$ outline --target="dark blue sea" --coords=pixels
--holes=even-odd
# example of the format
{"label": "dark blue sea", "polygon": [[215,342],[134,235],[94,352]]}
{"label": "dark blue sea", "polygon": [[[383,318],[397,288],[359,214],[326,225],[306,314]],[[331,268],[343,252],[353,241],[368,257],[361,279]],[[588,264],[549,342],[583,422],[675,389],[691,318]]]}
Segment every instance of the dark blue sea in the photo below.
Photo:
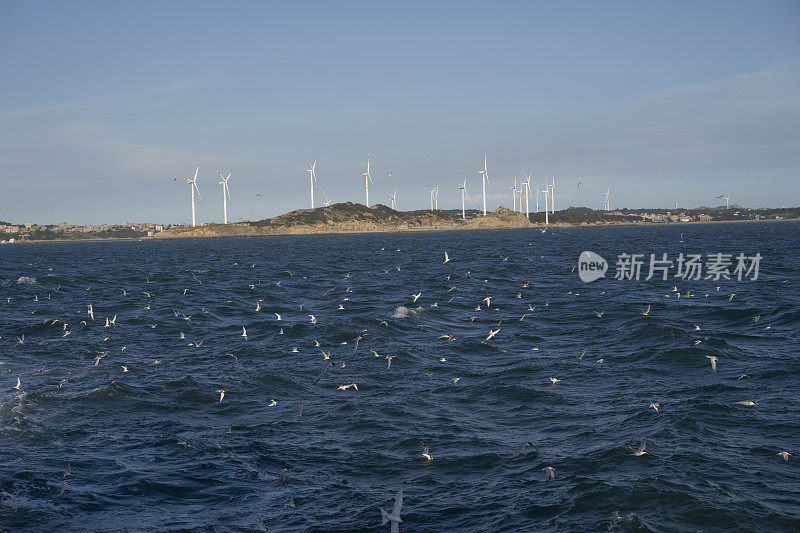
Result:
{"label": "dark blue sea", "polygon": [[[800,224],[791,222],[444,233],[357,235],[139,242],[44,243],[0,246],[0,531],[383,531],[380,508],[391,510],[398,487],[404,488],[401,532],[596,531],[800,531]],[[676,265],[646,281],[651,254],[674,260],[701,253],[701,279],[683,279]],[[593,251],[610,263],[605,278],[585,284],[576,266],[582,251]],[[620,254],[644,254],[640,279],[613,279]],[[737,255],[761,256],[758,274],[736,279]],[[709,254],[731,254],[728,276],[715,279]],[[645,438],[647,455],[632,455]],[[512,459],[521,443],[533,443]],[[552,481],[542,469],[555,468]]]}

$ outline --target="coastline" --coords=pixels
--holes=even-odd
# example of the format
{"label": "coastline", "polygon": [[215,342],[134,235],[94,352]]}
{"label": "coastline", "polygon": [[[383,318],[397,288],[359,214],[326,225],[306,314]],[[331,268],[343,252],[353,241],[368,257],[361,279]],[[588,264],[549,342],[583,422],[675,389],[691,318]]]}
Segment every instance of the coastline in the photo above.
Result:
{"label": "coastline", "polygon": [[[350,235],[405,234],[448,232],[502,231],[516,230],[582,228],[600,228],[638,226],[682,226],[718,224],[799,222],[800,218],[781,219],[700,221],[676,222],[617,222],[572,224],[568,223],[552,223],[548,225],[531,223],[527,226],[513,225],[495,225],[484,227],[466,227],[462,225],[436,225],[413,228],[375,228],[362,230],[338,228],[327,231],[318,227],[300,227],[283,231],[260,231],[205,234],[197,234],[190,228],[185,231],[171,233],[168,235],[158,234],[152,237],[133,238],[129,237],[111,238],[67,239],[28,240],[2,244],[8,245],[21,244],[111,242],[149,242],[179,240],[237,238],[284,237],[300,237]],[[212,226],[224,226],[219,223]],[[229,228],[236,226],[229,224]]]}

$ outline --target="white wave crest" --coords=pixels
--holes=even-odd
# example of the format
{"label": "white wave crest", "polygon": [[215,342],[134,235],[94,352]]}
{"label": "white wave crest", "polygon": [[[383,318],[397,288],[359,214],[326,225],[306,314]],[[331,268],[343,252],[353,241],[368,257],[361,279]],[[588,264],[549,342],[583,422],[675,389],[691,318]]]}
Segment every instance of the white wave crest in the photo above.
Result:
{"label": "white wave crest", "polygon": [[395,311],[391,318],[405,318],[412,314],[416,314],[422,311],[424,307],[418,307],[410,309],[404,306],[399,306]]}
{"label": "white wave crest", "polygon": [[18,278],[17,283],[20,284],[28,284],[32,285],[37,283],[37,279],[33,277],[21,276],[23,277]]}

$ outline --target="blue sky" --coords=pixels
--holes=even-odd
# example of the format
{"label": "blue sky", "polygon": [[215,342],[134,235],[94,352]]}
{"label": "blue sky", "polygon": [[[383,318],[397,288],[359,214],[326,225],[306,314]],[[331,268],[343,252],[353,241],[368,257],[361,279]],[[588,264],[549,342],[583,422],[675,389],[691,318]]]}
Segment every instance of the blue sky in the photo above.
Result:
{"label": "blue sky", "polygon": [[50,222],[93,223],[130,221],[185,222],[190,219],[189,186],[171,179],[193,173],[196,159],[201,162],[199,221],[221,221],[222,195],[214,170],[232,170],[230,219],[258,219],[309,206],[307,159],[317,159],[319,200],[364,202],[362,171],[369,153],[372,158],[371,202],[382,201],[396,188],[399,209],[425,208],[428,186],[439,185],[441,208],[460,206],[458,186],[467,171],[470,207],[478,208],[483,151],[489,152],[490,207],[512,204],[509,188],[524,170],[532,170],[538,185],[556,171],[557,209],[573,205],[601,208],[606,187],[611,188],[612,206],[649,207],[712,205],[717,194],[730,194],[732,202],[750,206],[800,205],[800,4],[796,2],[253,2],[5,2],[0,3],[0,159],[3,169],[0,220]]}

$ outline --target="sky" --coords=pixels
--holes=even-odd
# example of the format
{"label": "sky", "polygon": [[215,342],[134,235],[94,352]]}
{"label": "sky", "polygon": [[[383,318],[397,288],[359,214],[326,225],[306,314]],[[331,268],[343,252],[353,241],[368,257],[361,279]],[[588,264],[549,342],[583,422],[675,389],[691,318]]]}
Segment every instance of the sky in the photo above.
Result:
{"label": "sky", "polygon": [[609,189],[613,208],[719,205],[718,195],[729,195],[731,203],[752,207],[800,204],[800,1],[583,2],[134,2],[80,1],[0,2],[0,218],[12,222],[92,224],[130,222],[185,223],[191,219],[189,184],[173,179],[192,175],[199,160],[198,222],[222,221],[222,189],[214,170],[231,171],[229,220],[258,220],[311,205],[307,160],[317,160],[317,202],[365,201],[363,176],[368,154],[371,160],[370,202],[390,203],[386,197],[396,189],[399,210],[421,209],[429,205],[428,187],[439,186],[439,208],[461,208],[459,186],[467,175],[467,208],[479,207],[484,150],[489,162],[488,208],[513,204],[511,188],[525,170],[533,173],[532,190],[556,176],[556,210],[576,205],[600,208]]}

